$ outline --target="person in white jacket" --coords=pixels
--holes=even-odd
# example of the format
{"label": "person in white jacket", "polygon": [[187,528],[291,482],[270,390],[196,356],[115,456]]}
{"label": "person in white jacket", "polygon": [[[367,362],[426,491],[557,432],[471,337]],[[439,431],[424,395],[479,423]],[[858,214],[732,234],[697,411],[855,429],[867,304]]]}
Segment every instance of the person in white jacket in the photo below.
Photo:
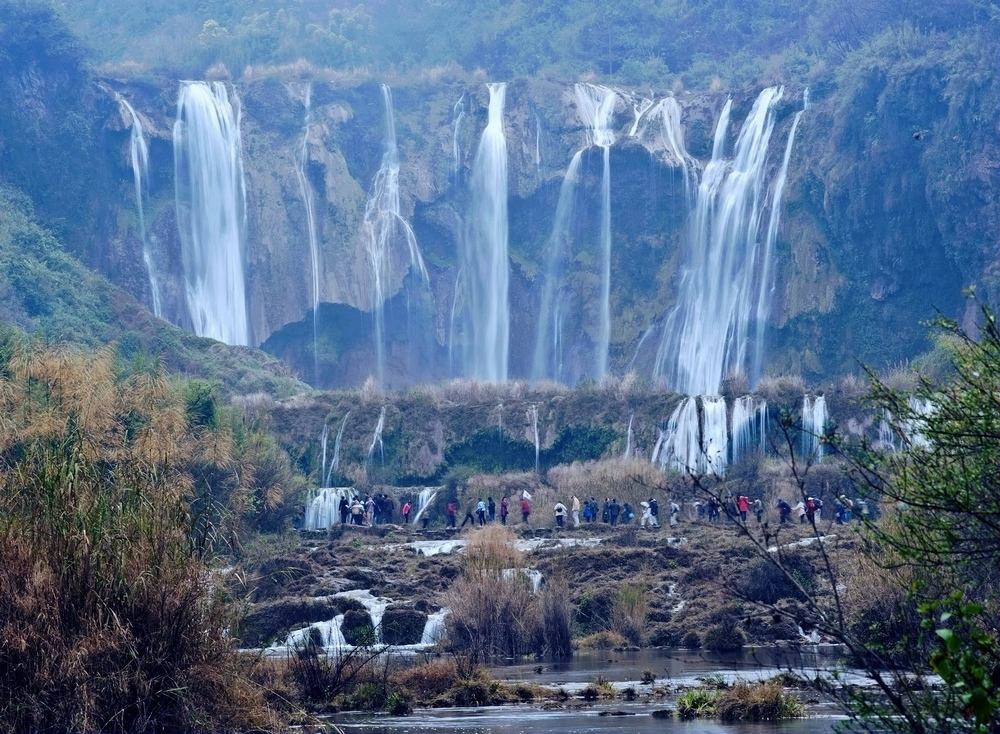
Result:
{"label": "person in white jacket", "polygon": [[574,528],[578,528],[580,524],[580,513],[581,505],[579,499],[575,496],[573,496],[571,505],[572,511],[572,517],[574,525]]}
{"label": "person in white jacket", "polygon": [[565,517],[567,513],[567,508],[563,503],[557,502],[554,507],[554,511],[556,520],[557,527],[563,528],[565,523]]}
{"label": "person in white jacket", "polygon": [[642,514],[640,520],[640,527],[645,528],[648,522],[652,528],[657,526],[656,521],[652,514],[650,503],[648,501],[644,501],[640,503],[642,510]]}

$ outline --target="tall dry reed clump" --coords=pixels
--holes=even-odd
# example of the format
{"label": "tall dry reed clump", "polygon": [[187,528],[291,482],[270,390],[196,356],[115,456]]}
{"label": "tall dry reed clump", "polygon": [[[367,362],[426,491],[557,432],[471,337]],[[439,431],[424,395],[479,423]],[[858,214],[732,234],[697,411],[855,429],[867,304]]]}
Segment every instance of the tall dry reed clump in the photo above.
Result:
{"label": "tall dry reed clump", "polygon": [[568,586],[553,578],[539,594],[533,594],[529,578],[522,572],[525,562],[523,555],[514,546],[515,536],[507,527],[492,525],[471,532],[468,537],[462,575],[449,591],[446,604],[451,610],[448,620],[449,639],[452,649],[474,663],[481,663],[500,658],[547,652],[556,655],[569,654],[570,622],[573,616]]}
{"label": "tall dry reed clump", "polygon": [[223,731],[274,725],[275,721],[225,636],[226,612],[193,543],[191,500],[196,491],[192,465],[224,475],[232,462],[230,441],[223,435],[191,428],[183,397],[157,371],[120,375],[112,352],[89,353],[33,349],[7,342],[0,355],[0,731],[130,732],[197,730]]}

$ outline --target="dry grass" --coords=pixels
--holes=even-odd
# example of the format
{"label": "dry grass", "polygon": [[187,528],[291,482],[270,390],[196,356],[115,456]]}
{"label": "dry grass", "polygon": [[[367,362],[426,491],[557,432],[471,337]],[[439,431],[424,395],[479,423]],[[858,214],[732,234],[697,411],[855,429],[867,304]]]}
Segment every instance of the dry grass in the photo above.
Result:
{"label": "dry grass", "polygon": [[[206,551],[215,529],[200,523],[210,512],[192,517],[190,501],[198,495],[200,477],[232,478],[232,442],[224,434],[190,428],[183,399],[159,373],[120,376],[112,352],[89,353],[20,348],[4,366],[0,388],[0,732],[51,730],[129,732],[274,728],[278,723],[223,630],[231,622],[213,587],[205,561],[191,549]],[[233,496],[246,491],[237,481],[229,486]]]}
{"label": "dry grass", "polygon": [[640,645],[644,642],[646,619],[649,607],[648,598],[648,591],[645,585],[639,584],[625,584],[619,588],[615,596],[611,617],[611,628],[634,645]]}
{"label": "dry grass", "polygon": [[779,682],[770,682],[738,683],[720,692],[715,705],[715,715],[720,719],[727,722],[748,721],[774,721],[804,716],[804,707],[795,697],[785,692]]}
{"label": "dry grass", "polygon": [[597,649],[601,650],[618,649],[628,646],[628,640],[617,632],[611,631],[602,631],[584,637],[577,640],[577,646],[582,649]]}

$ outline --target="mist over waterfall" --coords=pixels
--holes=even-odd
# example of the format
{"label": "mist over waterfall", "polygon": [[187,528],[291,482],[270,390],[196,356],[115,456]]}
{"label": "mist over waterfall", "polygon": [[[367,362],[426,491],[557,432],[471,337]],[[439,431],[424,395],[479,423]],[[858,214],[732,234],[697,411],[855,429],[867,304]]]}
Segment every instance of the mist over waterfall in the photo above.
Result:
{"label": "mist over waterfall", "polygon": [[133,174],[136,204],[144,264],[146,268],[149,281],[151,305],[155,316],[162,317],[162,303],[160,289],[145,220],[145,202],[149,168],[149,152],[141,121],[131,104],[121,95],[116,93],[115,97],[123,111],[130,118],[130,161]]}
{"label": "mist over waterfall", "polygon": [[715,131],[712,159],[703,172],[689,229],[677,307],[667,319],[653,374],[666,380],[667,384],[685,394],[718,394],[724,377],[747,367],[748,335],[762,289],[761,270],[767,253],[761,249],[760,227],[767,198],[765,177],[769,146],[775,122],[774,109],[784,93],[781,87],[768,87],[759,94],[736,139],[732,160],[725,157],[727,131],[733,101],[727,101]]}
{"label": "mist over waterfall", "polygon": [[428,274],[412,228],[402,215],[400,208],[399,174],[400,170],[392,95],[388,85],[382,83],[381,90],[385,123],[382,161],[374,180],[364,212],[363,229],[372,279],[372,308],[376,354],[376,370],[380,385],[385,385],[385,304],[392,274],[394,247],[398,242],[408,257],[409,269],[416,272],[424,283],[429,282]]}
{"label": "mist over waterfall", "polygon": [[492,83],[488,85],[489,95],[488,122],[482,134],[473,165],[470,184],[471,194],[465,232],[460,249],[460,263],[463,275],[464,310],[462,335],[464,376],[495,382],[507,381],[510,321],[508,297],[509,282],[507,144],[504,129],[506,83]]}
{"label": "mist over waterfall", "polygon": [[310,252],[313,347],[313,377],[318,383],[318,313],[320,294],[320,270],[319,247],[315,213],[314,195],[306,173],[309,154],[308,147],[312,121],[312,83],[305,86],[303,103],[304,109],[303,132],[296,173],[302,200],[306,215],[307,232]]}
{"label": "mist over waterfall", "polygon": [[246,345],[250,343],[245,277],[245,190],[240,129],[239,101],[234,90],[232,98],[223,82],[181,82],[173,133],[176,207],[184,275],[184,289],[191,325],[196,334],[231,344]]}
{"label": "mist over waterfall", "polygon": [[599,147],[602,151],[601,215],[600,220],[600,280],[599,319],[595,349],[594,378],[599,380],[607,373],[611,315],[610,304],[611,256],[612,244],[611,240],[610,165],[610,148],[615,142],[615,135],[612,125],[615,108],[618,96],[614,90],[591,84],[575,84],[575,92],[578,113],[582,122],[590,129],[590,145]]}

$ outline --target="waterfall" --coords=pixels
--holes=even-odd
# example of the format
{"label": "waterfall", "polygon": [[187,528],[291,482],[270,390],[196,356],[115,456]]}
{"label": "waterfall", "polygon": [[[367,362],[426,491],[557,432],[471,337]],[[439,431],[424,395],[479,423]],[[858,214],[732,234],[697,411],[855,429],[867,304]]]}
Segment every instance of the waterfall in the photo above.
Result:
{"label": "waterfall", "polygon": [[133,174],[136,203],[142,247],[142,254],[149,281],[152,310],[155,316],[162,317],[162,307],[161,294],[145,222],[145,210],[146,185],[148,181],[149,159],[148,147],[140,118],[131,105],[122,95],[114,93],[121,109],[130,118],[130,161]]}
{"label": "waterfall", "polygon": [[326,464],[329,433],[329,427],[328,422],[324,421],[320,439],[321,449],[321,470],[319,478],[320,487],[326,487],[327,463]]}
{"label": "waterfall", "polygon": [[764,454],[766,449],[767,429],[767,404],[765,400],[756,398],[750,394],[736,399],[733,406],[731,421],[731,432],[732,438],[731,449],[732,463],[737,463],[747,456],[754,453]]}
{"label": "waterfall", "polygon": [[500,402],[497,407],[498,417],[498,435],[500,440],[503,441],[503,404],[504,403]]}
{"label": "waterfall", "polygon": [[927,448],[931,447],[931,441],[926,436],[922,429],[926,424],[926,418],[932,414],[934,407],[929,399],[910,396],[907,401],[908,408],[911,415],[902,425],[907,439],[912,446],[918,448]]}
{"label": "waterfall", "polygon": [[[348,411],[344,417],[335,438],[334,451],[329,467],[326,471],[324,477],[324,486],[329,486],[333,473],[339,471],[342,440],[345,428],[349,417],[352,411]],[[325,456],[325,442],[324,444],[324,458]]]}
{"label": "waterfall", "polygon": [[464,335],[464,376],[495,382],[506,381],[508,373],[509,327],[508,285],[509,281],[507,145],[504,130],[505,83],[488,84],[489,94],[488,123],[482,134],[472,168],[470,206],[460,254],[461,267],[464,275],[465,322]]}
{"label": "waterfall", "polygon": [[413,523],[415,526],[427,508],[433,503],[440,489],[437,487],[426,487],[419,492],[417,502],[417,509],[413,519]]}
{"label": "waterfall", "polygon": [[454,120],[453,127],[452,145],[453,149],[453,173],[457,183],[460,176],[461,162],[461,152],[459,138],[462,124],[465,118],[464,93],[455,104],[453,108],[453,116]]}
{"label": "waterfall", "polygon": [[813,397],[806,394],[803,398],[802,411],[802,457],[808,461],[821,461],[824,454],[824,447],[822,441],[825,431],[828,418],[825,397],[821,396]]}
{"label": "waterfall", "polygon": [[196,334],[231,344],[248,345],[250,340],[244,268],[245,255],[244,244],[246,201],[240,129],[240,105],[234,90],[232,100],[223,82],[181,82],[173,134],[177,216],[184,272],[186,301],[192,326]]}
{"label": "waterfall", "polygon": [[546,258],[542,293],[532,368],[532,379],[539,380],[547,378],[562,382],[565,378],[562,372],[563,359],[560,348],[562,301],[568,297],[562,286],[563,271],[571,256],[572,225],[575,221],[575,195],[583,152],[582,148],[574,154],[567,169],[561,185],[554,221],[546,246]]}
{"label": "waterfall", "polygon": [[892,414],[887,410],[883,409],[883,415],[878,425],[878,435],[875,448],[882,451],[893,452],[897,451],[896,434],[892,426]]}
{"label": "waterfall", "polygon": [[590,129],[590,145],[601,147],[602,151],[602,164],[600,236],[601,287],[600,292],[600,305],[594,377],[599,380],[607,374],[611,316],[610,308],[611,222],[610,183],[610,148],[615,142],[615,135],[612,126],[613,117],[618,96],[614,90],[596,85],[579,83],[575,87],[578,113],[582,122]]}
{"label": "waterfall", "polygon": [[376,353],[376,370],[380,386],[385,384],[385,330],[384,309],[391,281],[391,270],[394,245],[398,242],[405,243],[405,250],[409,258],[409,268],[418,273],[425,283],[429,283],[429,277],[412,228],[401,214],[400,207],[399,174],[400,169],[392,98],[389,86],[382,83],[381,88],[385,121],[382,161],[376,175],[366,204],[362,227],[372,274],[372,307]]}
{"label": "waterfall", "polygon": [[704,463],[701,449],[699,416],[696,398],[686,397],[676,407],[670,417],[658,451],[654,450],[655,460],[662,470],[670,469],[683,473],[701,473],[701,467]]}
{"label": "waterfall", "polygon": [[382,438],[387,407],[383,406],[380,411],[377,423],[373,433],[373,438],[367,454],[367,460],[370,465],[372,463],[376,446],[378,446],[381,458],[384,464],[384,446]]}
{"label": "waterfall", "polygon": [[651,463],[657,466],[661,466],[661,453],[667,434],[663,429],[659,429],[658,436],[651,453]]}
{"label": "waterfall", "polygon": [[345,615],[341,614],[336,616],[333,620],[313,623],[307,627],[291,632],[285,642],[285,647],[292,649],[297,649],[305,646],[315,629],[319,632],[322,648],[337,653],[350,648],[345,639],[342,630]]}
{"label": "waterfall", "polygon": [[630,414],[627,431],[627,441],[625,450],[623,456],[625,460],[631,458],[633,449],[633,430],[634,412]]}
{"label": "waterfall", "polygon": [[765,179],[767,156],[775,121],[774,110],[784,91],[777,86],[762,90],[737,136],[732,161],[723,158],[732,103],[727,101],[715,130],[712,158],[703,173],[689,227],[685,264],[680,281],[677,306],[666,320],[653,375],[664,378],[673,388],[690,395],[717,395],[724,377],[743,370],[747,364],[748,334],[759,287],[761,264],[760,227],[766,200]]}
{"label": "waterfall", "polygon": [[345,498],[351,500],[354,489],[347,487],[339,488],[321,488],[307,499],[303,524],[303,530],[312,531],[328,529],[341,521],[339,511],[340,501]]}
{"label": "waterfall", "polygon": [[422,645],[428,646],[436,644],[443,639],[446,631],[444,620],[450,613],[450,609],[443,608],[437,612],[428,615],[421,638],[420,643]]}
{"label": "waterfall", "polygon": [[540,118],[536,112],[535,117],[536,126],[535,127],[535,147],[534,162],[536,170],[536,174],[540,177],[541,159],[541,146],[540,142],[541,134],[541,125]]}
{"label": "waterfall", "polygon": [[678,165],[683,168],[684,176],[685,196],[690,199],[692,189],[697,186],[697,165],[695,161],[686,149],[683,128],[681,122],[681,107],[675,98],[667,97],[657,103],[655,111],[659,113],[661,121],[661,143]]}
{"label": "waterfall", "polygon": [[534,404],[529,407],[528,416],[531,421],[533,433],[535,460],[535,471],[537,474],[540,470],[540,441],[538,423],[538,406]]}
{"label": "waterfall", "polygon": [[702,435],[702,442],[704,461],[702,466],[703,471],[725,476],[728,457],[728,441],[727,436],[728,428],[726,400],[720,396],[703,396],[702,401],[703,418]]}
{"label": "waterfall", "polygon": [[303,102],[304,106],[303,134],[299,151],[296,175],[306,216],[307,232],[310,253],[311,275],[311,293],[313,349],[314,383],[318,381],[318,311],[320,296],[320,266],[318,237],[316,227],[313,191],[306,172],[309,156],[308,146],[312,120],[311,98],[312,94],[312,86],[310,82],[305,89]]}
{"label": "waterfall", "polygon": [[751,377],[755,384],[762,373],[765,325],[769,316],[770,306],[774,288],[771,272],[771,264],[772,254],[780,225],[782,199],[787,177],[788,168],[796,134],[802,115],[808,103],[808,90],[804,94],[804,108],[795,114],[787,140],[781,166],[773,186],[769,219],[762,258],[755,318],[755,345]]}
{"label": "waterfall", "polygon": [[636,137],[641,134],[640,126],[646,115],[654,106],[654,101],[652,98],[644,97],[637,100],[634,98],[631,100],[634,118],[633,123],[628,133],[628,137]]}

